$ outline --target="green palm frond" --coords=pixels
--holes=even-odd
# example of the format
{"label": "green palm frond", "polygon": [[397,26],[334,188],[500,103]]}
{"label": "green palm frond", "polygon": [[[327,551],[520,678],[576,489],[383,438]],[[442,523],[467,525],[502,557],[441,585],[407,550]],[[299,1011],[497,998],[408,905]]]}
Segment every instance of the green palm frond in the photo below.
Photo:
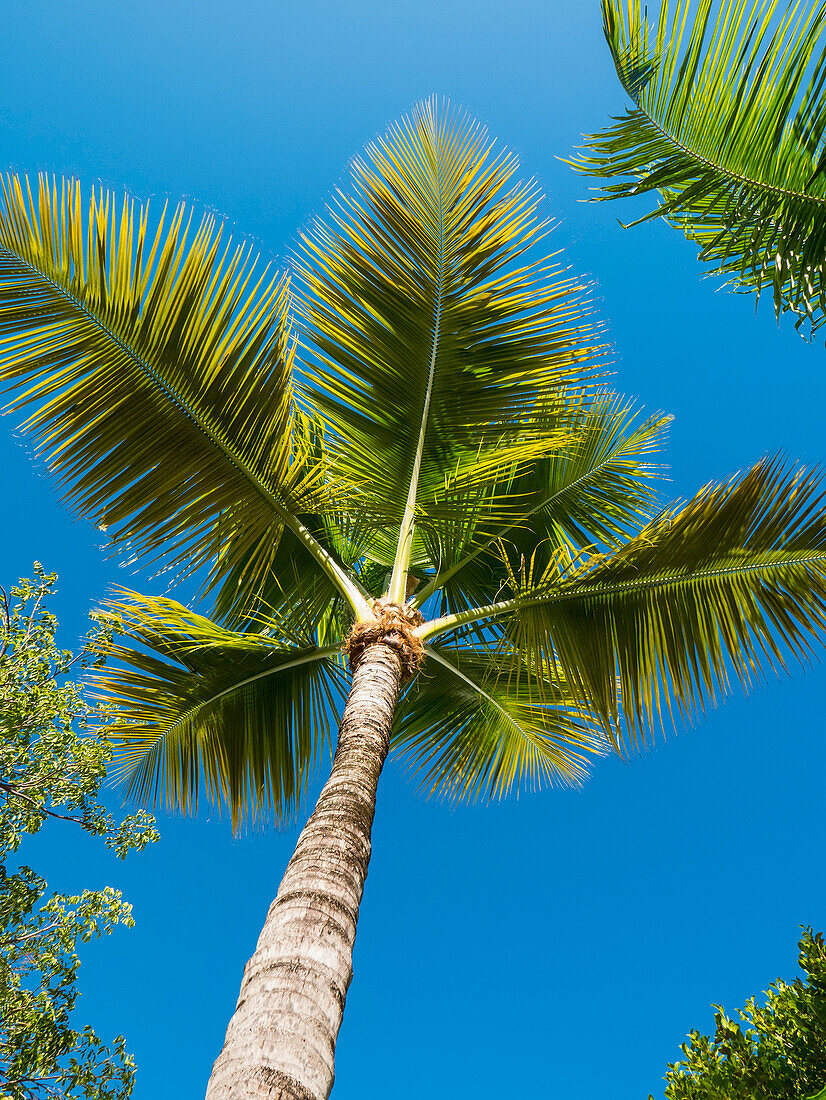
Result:
{"label": "green palm frond", "polygon": [[602,132],[586,138],[586,152],[573,163],[584,172],[618,181],[605,186],[602,197],[611,198],[660,191],[658,206],[642,220],[662,215],[701,246],[700,257],[746,292],[772,286],[776,312],[791,310],[817,327],[826,317],[826,291],[823,274],[826,261],[826,38],[826,4],[821,0],[673,0],[661,0],[660,18],[650,25],[646,6],[637,0],[602,0],[605,32],[620,80],[635,106]]}
{"label": "green palm frond", "polygon": [[[254,597],[249,594],[240,602],[237,593],[245,590],[246,558],[239,555],[228,572],[210,613],[215,619],[235,629],[255,629],[261,615],[289,623],[295,619],[302,624],[313,622],[318,626],[339,594],[331,578],[294,534],[285,528],[272,555],[269,568]],[[305,526],[317,537],[321,534],[318,524],[313,524],[314,517],[302,517]]]}
{"label": "green palm frond", "polygon": [[633,744],[675,709],[688,718],[728,692],[732,672],[746,690],[764,670],[785,668],[786,653],[805,658],[826,627],[826,527],[822,479],[817,473],[790,470],[767,460],[738,479],[704,489],[686,505],[662,515],[616,553],[567,572],[556,563],[542,578],[527,577],[521,592],[499,611],[513,610],[505,633],[522,661],[561,664],[571,688],[594,709],[609,730],[625,725]]}
{"label": "green palm frond", "polygon": [[192,216],[182,204],[150,234],[147,212],[127,197],[119,206],[111,192],[92,193],[86,211],[79,185],[71,180],[58,185],[41,176],[36,197],[25,179],[7,175],[3,181],[0,214],[0,377],[19,393],[12,407],[36,406],[25,424],[76,508],[134,553],[161,557],[185,573],[209,564],[211,587],[231,576],[230,603],[257,591],[269,571],[285,522],[296,528],[294,515],[319,510],[326,502],[328,483],[317,428],[294,404],[292,375],[295,344],[290,331],[290,297],[285,278],[257,268],[249,246],[227,242],[212,216],[205,216],[193,236],[190,230]]}
{"label": "green palm frond", "polygon": [[582,288],[572,279],[559,279],[549,261],[532,262],[524,255],[549,229],[539,215],[540,196],[536,183],[515,183],[516,156],[495,146],[481,127],[444,108],[424,103],[369,146],[353,166],[351,186],[303,238],[295,287],[308,344],[303,398],[319,409],[329,428],[337,468],[356,489],[356,504],[396,537],[405,512],[407,487],[413,484],[416,528],[455,522],[462,512],[473,512],[475,530],[482,515],[511,510],[502,488],[518,469],[563,443],[554,413],[560,388],[593,373],[595,356]]}
{"label": "green palm frond", "polygon": [[503,551],[514,569],[521,560],[540,556],[547,564],[559,546],[568,546],[575,554],[585,549],[614,549],[636,532],[657,512],[654,478],[660,468],[651,462],[670,418],[659,414],[639,421],[631,404],[614,394],[606,393],[585,400],[573,398],[565,413],[569,444],[538,462],[513,480],[511,491],[522,513],[468,553],[462,553],[462,539],[434,539],[429,553],[443,564],[436,577],[413,600],[418,607],[438,589],[441,603],[440,614],[446,614],[487,602],[504,582]]}
{"label": "green palm frond", "polygon": [[171,600],[126,593],[127,599],[107,604],[121,631],[133,644],[110,644],[105,655],[112,664],[96,676],[98,694],[122,708],[128,722],[110,731],[116,750],[117,775],[126,781],[129,794],[144,802],[159,801],[180,812],[195,812],[202,790],[210,804],[228,808],[234,829],[271,811],[278,822],[293,814],[323,751],[330,744],[329,725],[341,703],[341,671],[338,645],[320,648],[282,623],[261,624],[261,633],[231,632]]}
{"label": "green palm frond", "polygon": [[[603,394],[594,402],[578,403],[572,408],[571,445],[547,457],[531,475],[531,481],[523,487],[518,481],[514,491],[537,502],[527,522],[518,524],[506,536],[516,540],[522,554],[532,553],[543,541],[553,549],[564,544],[577,551],[590,546],[615,548],[647,521],[657,509],[655,479],[662,469],[650,459],[661,448],[663,432],[672,418],[658,413],[641,421],[633,405],[617,395]],[[527,540],[521,539],[522,532],[530,530]]]}
{"label": "green palm frond", "polygon": [[[330,573],[294,532],[285,528],[272,554],[269,569],[254,597],[250,595],[239,605],[237,590],[245,586],[246,560],[239,555],[215,600],[211,613],[215,619],[236,629],[247,626],[253,630],[262,615],[289,625],[294,619],[310,634],[333,615],[339,623],[340,642],[355,618],[352,606],[343,596]],[[305,531],[324,552],[341,574],[361,590],[366,599],[381,595],[381,590],[375,589],[374,578],[365,575],[364,547],[370,531],[361,528],[357,517],[331,512],[320,515],[302,515],[298,517]]]}
{"label": "green palm frond", "polygon": [[441,646],[427,648],[427,665],[407,691],[398,708],[393,747],[419,776],[422,789],[455,801],[506,796],[515,785],[536,789],[546,784],[579,782],[585,777],[590,756],[605,752],[605,741],[592,730],[587,714],[568,691],[559,669],[539,692],[523,678],[518,682],[502,673],[501,654],[482,648],[453,649]]}

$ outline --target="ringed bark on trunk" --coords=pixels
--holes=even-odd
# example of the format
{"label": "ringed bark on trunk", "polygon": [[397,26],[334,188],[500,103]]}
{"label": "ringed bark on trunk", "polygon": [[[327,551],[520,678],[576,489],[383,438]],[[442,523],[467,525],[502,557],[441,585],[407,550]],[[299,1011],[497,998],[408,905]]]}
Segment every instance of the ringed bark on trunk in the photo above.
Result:
{"label": "ringed bark on trunk", "polygon": [[[255,951],[246,966],[237,1005],[207,1088],[207,1100],[327,1100],[334,1082],[334,1052],[352,972],[352,956],[359,909],[371,851],[371,833],[378,780],[389,749],[392,719],[401,683],[412,671],[406,651],[403,609],[376,606],[376,621],[355,627],[349,652],[354,671],[329,778],[301,835],[269,912]],[[375,631],[376,627],[392,615],[393,629]]]}

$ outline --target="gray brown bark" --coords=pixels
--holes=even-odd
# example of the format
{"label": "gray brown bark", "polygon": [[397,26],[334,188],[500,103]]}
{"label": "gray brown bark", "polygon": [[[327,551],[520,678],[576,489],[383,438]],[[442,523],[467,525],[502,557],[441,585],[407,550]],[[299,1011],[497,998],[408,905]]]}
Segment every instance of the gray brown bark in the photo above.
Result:
{"label": "gray brown bark", "polygon": [[342,720],[331,774],[302,833],[269,912],[254,953],[245,969],[238,1002],[207,1088],[207,1100],[327,1100],[334,1082],[334,1051],[352,973],[352,955],[360,902],[369,863],[377,784],[388,751],[393,713],[401,681],[401,665],[397,652],[380,642],[366,648],[356,669]]}

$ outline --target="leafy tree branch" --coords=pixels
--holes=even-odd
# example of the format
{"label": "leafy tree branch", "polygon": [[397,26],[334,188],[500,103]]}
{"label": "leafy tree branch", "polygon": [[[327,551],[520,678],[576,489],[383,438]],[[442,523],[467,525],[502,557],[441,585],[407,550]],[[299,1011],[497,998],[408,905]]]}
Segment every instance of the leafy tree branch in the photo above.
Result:
{"label": "leafy tree branch", "polygon": [[[76,1028],[73,1015],[78,995],[79,946],[112,931],[117,924],[132,926],[131,906],[112,887],[70,895],[48,892],[46,881],[29,866],[8,866],[23,842],[51,819],[68,822],[103,840],[120,858],[158,838],[152,817],[141,812],[116,823],[99,799],[112,751],[102,724],[113,717],[109,711],[86,701],[79,686],[64,679],[69,669],[92,660],[87,650],[76,656],[55,646],[56,619],[46,607],[57,579],[35,563],[35,579],[23,580],[8,593],[0,588],[0,912],[0,1094],[12,1100],[121,1100],[131,1093],[135,1067],[121,1037],[106,1045],[89,1026]],[[108,625],[102,620],[93,631],[97,643],[107,634]]]}

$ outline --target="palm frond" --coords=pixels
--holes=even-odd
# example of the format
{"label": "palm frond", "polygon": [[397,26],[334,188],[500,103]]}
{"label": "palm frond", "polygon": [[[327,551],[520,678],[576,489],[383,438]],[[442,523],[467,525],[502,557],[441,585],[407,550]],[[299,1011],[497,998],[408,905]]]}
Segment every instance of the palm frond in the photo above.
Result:
{"label": "palm frond", "polygon": [[[236,591],[245,585],[246,560],[239,556],[224,582],[211,610],[213,618],[234,629],[256,629],[262,618],[289,624],[295,620],[309,636],[321,629],[327,635],[332,621],[337,621],[337,639],[341,643],[355,616],[352,606],[343,596],[330,573],[293,531],[286,526],[272,555],[269,568],[258,591],[239,602]],[[304,529],[317,547],[321,547],[337,571],[360,591],[366,600],[381,595],[381,591],[369,588],[375,578],[363,576],[365,569],[364,554],[369,532],[361,529],[358,516],[330,512],[320,515],[302,515],[298,517]]]}
{"label": "palm frond", "polygon": [[260,633],[232,632],[170,600],[126,593],[127,598],[106,605],[131,644],[112,643],[104,653],[110,664],[95,677],[98,696],[122,709],[128,719],[109,734],[115,743],[115,775],[126,782],[128,793],[143,802],[160,802],[179,812],[194,812],[203,793],[210,805],[228,809],[234,830],[271,812],[278,823],[292,815],[330,738],[329,725],[340,705],[341,673],[338,645],[321,648],[281,622],[264,623]]}
{"label": "palm frond", "polygon": [[605,741],[590,728],[587,715],[571,695],[559,670],[540,693],[525,683],[502,673],[501,653],[483,648],[454,649],[442,646],[427,648],[427,663],[398,706],[393,747],[419,776],[423,789],[455,801],[506,796],[514,786],[536,789],[545,784],[580,782],[586,776],[589,757],[606,749]]}
{"label": "palm frond", "polygon": [[53,182],[42,176],[35,196],[24,178],[4,177],[0,213],[0,377],[18,393],[12,408],[36,405],[25,424],[75,507],[132,552],[159,557],[185,573],[209,564],[211,587],[232,576],[232,602],[245,593],[255,595],[270,567],[284,525],[297,513],[317,511],[326,500],[326,472],[317,429],[294,405],[292,376],[295,345],[290,333],[290,298],[286,279],[258,266],[249,246],[224,240],[223,228],[208,214],[191,234],[192,213],[181,205],[150,234],[147,211],[126,197],[119,205],[111,192],[92,193],[86,212],[79,184],[73,181]]}
{"label": "palm frond", "polygon": [[759,293],[764,286],[772,286],[776,313],[789,309],[816,328],[826,317],[826,292],[823,275],[826,258],[826,38],[826,4],[821,0],[690,0],[662,1],[658,21],[649,24],[647,7],[638,0],[602,0],[605,33],[621,82],[635,106],[604,131],[586,138],[586,152],[572,163],[584,172],[618,181],[604,186],[602,199],[660,191],[658,206],[640,221],[661,215],[700,245],[700,258],[731,279],[737,289]]}
{"label": "palm frond", "polygon": [[[539,215],[540,197],[536,183],[515,183],[516,156],[495,146],[481,127],[446,108],[424,103],[372,144],[353,165],[351,187],[305,235],[296,262],[298,311],[306,325],[308,341],[303,397],[321,412],[329,428],[337,465],[348,484],[365,487],[360,506],[373,512],[375,523],[397,533],[405,511],[407,489],[415,479],[415,527],[455,518],[458,510],[507,508],[502,493],[478,490],[498,483],[563,441],[541,412],[542,403],[564,384],[580,383],[594,368],[593,332],[580,284],[560,278],[548,261],[532,262],[524,255],[549,229]],[[413,479],[418,454],[422,465]]]}
{"label": "palm frond", "polygon": [[732,672],[745,690],[767,670],[785,668],[787,653],[806,658],[826,626],[826,517],[822,479],[818,473],[787,469],[781,463],[765,461],[740,478],[705,489],[683,507],[665,513],[614,554],[579,568],[561,568],[558,562],[540,578],[527,576],[521,590],[494,613],[513,613],[505,625],[508,640],[523,662],[561,664],[572,690],[591,705],[609,731],[623,724],[633,745],[675,710],[688,718],[715,703],[718,695],[728,693]]}
{"label": "palm frond", "polygon": [[469,553],[462,550],[472,542],[461,530],[456,538],[451,531],[426,534],[434,540],[429,554],[443,564],[438,576],[413,599],[417,607],[438,590],[441,602],[440,615],[488,602],[507,578],[502,554],[514,569],[520,561],[539,557],[547,564],[561,545],[573,551],[614,549],[647,523],[658,510],[653,480],[660,468],[650,461],[660,446],[662,434],[670,419],[659,414],[640,421],[632,405],[614,394],[604,393],[588,399],[567,401],[564,416],[569,442],[512,480],[511,497],[520,510],[485,543],[478,540]]}

